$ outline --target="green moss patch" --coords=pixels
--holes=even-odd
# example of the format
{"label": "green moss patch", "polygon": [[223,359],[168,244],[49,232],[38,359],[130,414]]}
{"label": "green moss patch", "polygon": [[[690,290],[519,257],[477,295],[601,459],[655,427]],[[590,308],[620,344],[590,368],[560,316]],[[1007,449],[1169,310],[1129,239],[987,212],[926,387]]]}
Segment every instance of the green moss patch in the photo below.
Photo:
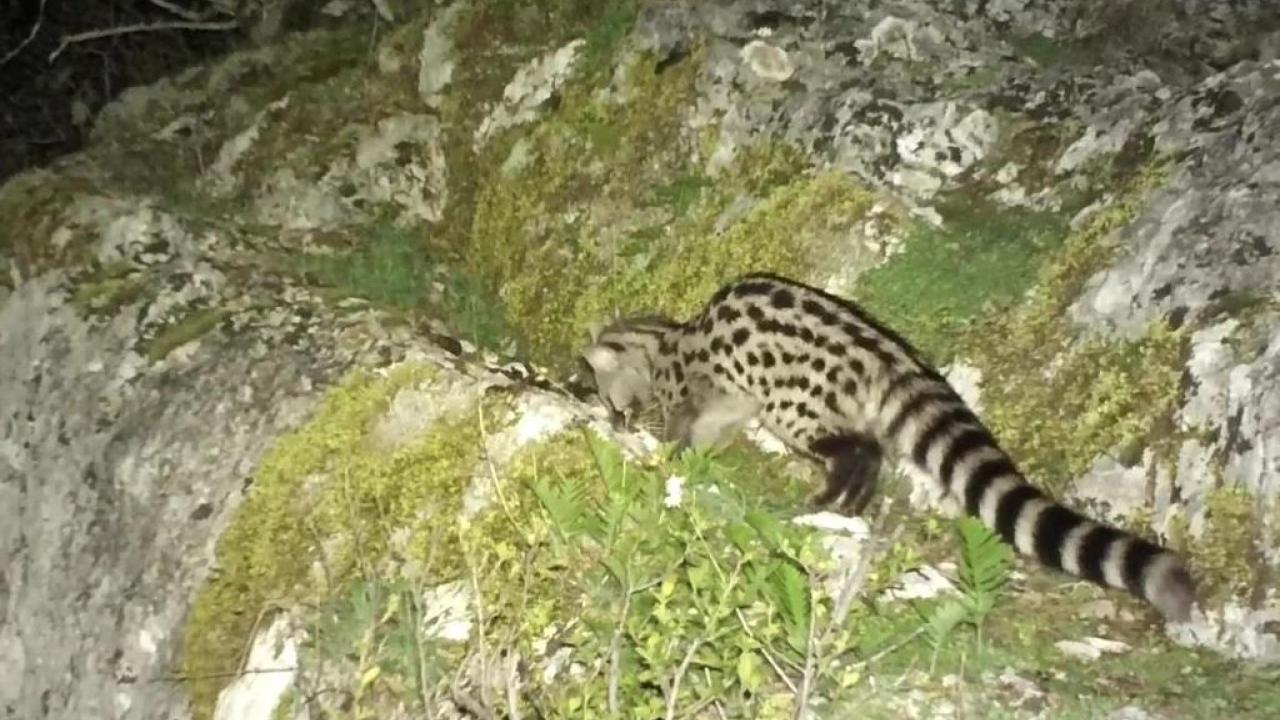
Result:
{"label": "green moss patch", "polygon": [[153,362],[164,358],[175,349],[204,335],[218,327],[232,313],[228,308],[214,307],[194,311],[159,331],[146,347],[146,355]]}
{"label": "green moss patch", "polygon": [[[432,369],[407,364],[383,378],[358,373],[334,388],[306,426],[281,439],[264,459],[254,477],[253,490],[217,544],[215,571],[195,600],[185,632],[182,674],[189,679],[196,717],[207,718],[217,694],[241,660],[241,654],[261,615],[275,608],[318,602],[344,592],[353,578],[378,577],[388,566],[388,554],[394,532],[409,532],[408,555],[436,577],[449,578],[460,574],[461,557],[449,546],[457,540],[444,519],[458,516],[461,494],[481,456],[477,418],[472,412],[443,420],[424,438],[391,451],[369,439],[371,426],[399,390],[431,379]],[[484,407],[491,416],[498,415],[499,401],[485,400]]]}
{"label": "green moss patch", "polygon": [[[570,355],[588,325],[615,312],[656,311],[682,316],[693,313],[717,287],[743,271],[767,269],[812,278],[822,252],[870,208],[873,196],[845,177],[832,173],[804,174],[801,156],[785,146],[766,143],[744,149],[722,178],[708,179],[689,161],[693,139],[684,135],[679,114],[691,99],[696,58],[688,58],[656,74],[652,59],[641,58],[628,67],[622,102],[607,103],[568,91],[563,109],[520,138],[509,138],[503,147],[520,148],[529,158],[523,167],[489,183],[479,199],[469,241],[474,273],[492,281],[525,348],[535,359],[555,365]],[[744,210],[726,217],[734,206]]]}
{"label": "green moss patch", "polygon": [[1171,432],[1171,416],[1178,406],[1180,377],[1187,350],[1186,335],[1157,323],[1138,341],[1078,340],[1065,312],[1090,276],[1109,262],[1115,250],[1114,231],[1135,217],[1148,190],[1162,182],[1164,169],[1155,165],[1139,175],[1129,189],[1078,232],[1074,232],[1043,265],[1028,299],[1012,311],[988,316],[967,335],[962,352],[984,372],[985,417],[1023,469],[1052,489],[1062,490],[1064,482],[1084,472],[1099,455],[1118,450],[1125,460],[1131,452],[1159,442]]}
{"label": "green moss patch", "polygon": [[959,348],[960,340],[980,318],[1005,312],[1019,301],[1034,282],[1037,268],[1061,244],[1066,224],[1056,215],[1017,210],[1000,210],[970,197],[967,201],[941,205],[945,223],[941,229],[919,223],[910,234],[901,253],[861,276],[858,287],[858,299],[872,312],[908,337],[926,356],[939,363],[946,363]]}

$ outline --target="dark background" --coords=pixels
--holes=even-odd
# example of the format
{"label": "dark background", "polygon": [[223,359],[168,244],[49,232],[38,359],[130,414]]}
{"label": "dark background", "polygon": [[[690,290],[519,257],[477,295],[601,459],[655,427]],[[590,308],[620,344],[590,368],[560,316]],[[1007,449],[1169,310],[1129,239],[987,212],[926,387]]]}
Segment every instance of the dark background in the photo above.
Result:
{"label": "dark background", "polygon": [[[181,20],[177,15],[148,0],[43,0],[18,0],[0,0],[0,101],[0,182],[28,167],[44,165],[56,157],[79,148],[97,110],[125,88],[155,80],[208,57],[222,54],[246,41],[246,30],[240,26],[225,31],[165,30],[124,34],[68,45],[52,63],[49,58],[65,36],[90,30]],[[203,16],[210,22],[236,21],[233,16],[217,14],[201,0],[162,0],[167,3]],[[14,55],[10,56],[29,37],[37,22],[36,35]],[[73,108],[81,108],[79,125]]]}

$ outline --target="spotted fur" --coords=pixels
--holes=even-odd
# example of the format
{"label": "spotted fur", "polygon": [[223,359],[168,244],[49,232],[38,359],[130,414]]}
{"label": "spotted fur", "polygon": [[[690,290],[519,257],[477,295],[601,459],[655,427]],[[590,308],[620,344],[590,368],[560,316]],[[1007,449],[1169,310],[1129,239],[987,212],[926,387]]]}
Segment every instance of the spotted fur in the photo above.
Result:
{"label": "spotted fur", "polygon": [[845,512],[859,513],[873,494],[884,451],[916,466],[940,484],[942,489],[1021,552],[1049,566],[1105,586],[1123,589],[1151,602],[1170,620],[1187,620],[1196,595],[1192,578],[1176,555],[1130,533],[1094,521],[1062,505],[1028,483],[985,426],[948,383],[905,340],[850,302],[780,276],[752,273],[721,288],[697,316],[684,323],[654,317],[619,322],[602,330],[583,354],[606,404],[620,412],[657,401],[663,410],[667,438],[686,446],[722,445],[753,416],[794,450],[826,463],[827,482],[818,502],[839,504]]}

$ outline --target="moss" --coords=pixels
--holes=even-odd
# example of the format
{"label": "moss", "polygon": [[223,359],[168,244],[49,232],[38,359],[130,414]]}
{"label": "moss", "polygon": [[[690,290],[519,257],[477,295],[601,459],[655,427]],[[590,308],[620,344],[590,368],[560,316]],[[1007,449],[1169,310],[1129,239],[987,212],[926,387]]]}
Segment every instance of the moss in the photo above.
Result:
{"label": "moss", "polygon": [[1066,226],[1056,215],[1018,210],[1000,210],[981,198],[951,198],[940,206],[946,224],[940,229],[918,222],[910,231],[903,250],[881,266],[869,270],[859,280],[858,297],[869,310],[910,339],[928,357],[938,364],[947,362],[959,347],[963,336],[979,318],[1002,313],[1022,298],[1035,279],[1035,270],[1062,242]]}
{"label": "moss", "polygon": [[[184,632],[183,675],[190,680],[195,717],[207,719],[228,672],[234,670],[260,613],[275,607],[317,603],[343,590],[350,580],[384,570],[392,534],[398,529],[409,530],[408,546],[423,558],[430,554],[432,576],[448,578],[460,574],[461,556],[451,547],[455,537],[441,519],[457,516],[462,492],[480,455],[480,435],[474,412],[441,420],[425,438],[391,451],[369,440],[370,426],[400,389],[430,380],[433,368],[405,364],[383,378],[357,372],[333,389],[307,424],[280,440],[264,458],[254,476],[253,490],[217,543],[215,572],[198,594]],[[501,400],[485,400],[484,411],[492,417],[502,409]]]}
{"label": "moss", "polygon": [[1206,497],[1206,521],[1204,535],[1191,549],[1195,566],[1203,577],[1204,592],[1207,597],[1224,599],[1234,596],[1249,596],[1259,585],[1258,570],[1262,564],[1257,545],[1259,525],[1255,510],[1256,501],[1248,491],[1238,487],[1224,488],[1211,490]]}
{"label": "moss", "polygon": [[[835,172],[803,176],[801,155],[787,146],[764,142],[744,149],[722,178],[710,181],[690,166],[679,114],[689,100],[697,61],[688,59],[659,75],[652,72],[652,60],[642,58],[629,67],[624,102],[614,106],[583,98],[531,132],[534,159],[526,169],[487,188],[480,198],[471,237],[475,274],[492,279],[527,351],[536,359],[553,365],[567,357],[587,325],[613,312],[658,311],[684,316],[694,311],[721,283],[744,271],[766,269],[810,278],[826,244],[869,210],[873,196]],[[725,223],[725,214],[736,200],[761,198],[743,217]]]}
{"label": "moss", "polygon": [[72,297],[72,302],[84,312],[109,312],[117,308],[128,304],[147,294],[150,290],[147,276],[143,273],[129,273],[121,276],[107,276],[80,283]]}
{"label": "moss", "polygon": [[147,344],[146,355],[153,362],[161,360],[176,348],[201,337],[215,328],[232,313],[228,308],[215,307],[194,311],[163,329]]}
{"label": "moss", "polygon": [[290,720],[294,715],[294,706],[296,698],[294,691],[290,689],[283,694],[272,713],[271,720]]}
{"label": "moss", "polygon": [[1132,341],[1077,340],[1066,311],[1089,277],[1108,263],[1117,246],[1113,232],[1136,216],[1147,192],[1164,180],[1164,166],[1154,164],[1138,175],[1128,189],[1081,230],[1073,233],[1043,265],[1027,300],[1011,312],[994,315],[976,323],[962,344],[962,352],[984,372],[984,402],[988,421],[1023,469],[1055,489],[1086,470],[1099,454],[1160,441],[1171,432],[1171,418],[1179,403],[1181,370],[1187,351],[1186,335],[1157,322],[1140,338]]}

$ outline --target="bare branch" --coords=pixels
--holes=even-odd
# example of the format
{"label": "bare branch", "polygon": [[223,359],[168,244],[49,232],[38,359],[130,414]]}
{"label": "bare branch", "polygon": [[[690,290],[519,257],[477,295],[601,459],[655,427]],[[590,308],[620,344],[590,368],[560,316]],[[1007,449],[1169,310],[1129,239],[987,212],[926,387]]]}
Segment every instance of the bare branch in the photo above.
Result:
{"label": "bare branch", "polygon": [[228,31],[238,28],[238,23],[232,19],[227,21],[194,22],[184,21],[172,21],[147,24],[134,24],[88,31],[64,36],[56,49],[49,55],[48,62],[52,63],[69,46],[76,43],[133,33],[172,30],[218,31]]}
{"label": "bare branch", "polygon": [[7,64],[23,50],[26,46],[32,42],[38,33],[44,18],[44,8],[47,0],[40,0],[40,4],[36,20],[26,38],[2,58],[0,58],[0,66]]}
{"label": "bare branch", "polygon": [[201,13],[181,7],[168,0],[148,0],[148,2],[187,21],[196,22],[205,21],[218,11],[215,9],[210,12]]}

